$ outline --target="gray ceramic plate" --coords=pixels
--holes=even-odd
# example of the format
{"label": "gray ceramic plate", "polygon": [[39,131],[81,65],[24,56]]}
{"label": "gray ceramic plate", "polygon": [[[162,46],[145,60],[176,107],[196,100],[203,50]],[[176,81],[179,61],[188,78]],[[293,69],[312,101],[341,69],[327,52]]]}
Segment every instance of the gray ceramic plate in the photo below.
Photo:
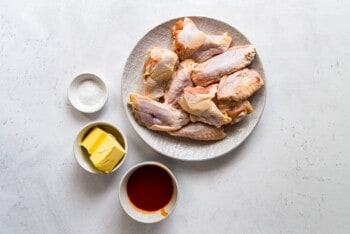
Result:
{"label": "gray ceramic plate", "polygon": [[[121,93],[126,114],[132,125],[141,138],[152,148],[162,154],[176,159],[194,161],[212,159],[227,153],[240,145],[249,135],[257,124],[264,109],[266,94],[266,87],[262,88],[249,99],[254,109],[254,111],[239,123],[235,125],[225,126],[225,131],[228,135],[223,140],[211,142],[209,141],[197,141],[184,138],[173,137],[163,132],[157,132],[149,130],[139,125],[135,120],[128,102],[128,97],[130,93],[134,92],[142,94],[143,90],[142,73],[143,75],[143,65],[147,52],[151,47],[156,46],[172,49],[172,45],[171,28],[180,17],[163,23],[148,32],[135,46],[127,60],[122,78]],[[190,17],[201,31],[210,34],[221,34],[226,31],[232,36],[233,42],[231,46],[251,44],[244,35],[230,25],[212,18],[191,16]],[[256,69],[265,80],[264,70],[258,54],[253,62],[249,67]]]}

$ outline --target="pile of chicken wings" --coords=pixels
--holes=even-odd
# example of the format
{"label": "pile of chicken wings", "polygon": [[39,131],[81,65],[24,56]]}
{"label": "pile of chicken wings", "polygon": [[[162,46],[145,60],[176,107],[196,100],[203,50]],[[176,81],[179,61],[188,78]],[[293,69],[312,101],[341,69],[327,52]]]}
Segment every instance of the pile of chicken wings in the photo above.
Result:
{"label": "pile of chicken wings", "polygon": [[144,89],[144,94],[130,93],[129,98],[129,103],[136,121],[142,126],[152,130],[166,132],[173,136],[185,137],[197,140],[219,140],[225,137],[224,125],[237,123],[254,110],[248,99],[264,85],[264,81],[257,71],[246,67],[254,60],[257,49],[252,45],[235,46],[231,47],[232,39],[226,32],[221,35],[209,35],[199,30],[190,18],[185,18],[176,22],[172,28],[173,50],[153,46],[148,52],[144,64],[144,73],[143,77]]}

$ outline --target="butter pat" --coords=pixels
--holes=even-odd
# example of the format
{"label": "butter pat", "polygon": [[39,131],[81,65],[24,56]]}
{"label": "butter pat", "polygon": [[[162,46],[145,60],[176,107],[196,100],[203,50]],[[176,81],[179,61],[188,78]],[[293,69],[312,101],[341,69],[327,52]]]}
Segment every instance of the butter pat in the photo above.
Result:
{"label": "butter pat", "polygon": [[81,144],[88,152],[91,155],[97,148],[106,137],[108,133],[97,127],[94,127],[90,132],[84,139]]}
{"label": "butter pat", "polygon": [[118,164],[125,154],[125,150],[116,139],[114,136],[108,133],[97,127],[95,127],[84,139],[81,144],[90,154],[90,159],[93,164],[98,170],[108,173],[112,171],[114,167]]}
{"label": "butter pat", "polygon": [[104,173],[108,173],[113,170],[113,169],[117,163],[121,160],[125,153],[125,151],[116,139],[110,134],[108,134],[93,153],[90,157],[90,159],[97,169],[106,172]]}

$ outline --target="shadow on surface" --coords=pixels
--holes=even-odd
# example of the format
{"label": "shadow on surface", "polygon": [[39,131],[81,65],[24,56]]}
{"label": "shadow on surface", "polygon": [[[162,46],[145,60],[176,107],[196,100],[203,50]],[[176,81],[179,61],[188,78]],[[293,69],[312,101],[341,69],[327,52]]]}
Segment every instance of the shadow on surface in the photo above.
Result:
{"label": "shadow on surface", "polygon": [[119,171],[118,170],[111,174],[93,174],[88,172],[83,169],[76,163],[75,166],[72,171],[72,180],[76,187],[82,190],[84,190],[84,194],[88,196],[94,197],[105,192],[115,185],[116,178],[122,175],[119,175]]}
{"label": "shadow on surface", "polygon": [[[169,229],[169,225],[172,221],[171,219],[171,215],[167,218],[157,223],[147,224],[138,222],[134,220],[130,217],[123,211],[122,212],[123,214],[119,217],[121,218],[120,222],[121,226],[114,226],[116,229],[114,233],[121,233],[120,231],[122,230],[122,233],[127,234],[130,233],[166,233]],[[122,209],[121,206],[120,209]]]}
{"label": "shadow on surface", "polygon": [[103,114],[106,110],[107,109],[105,105],[101,110],[100,110],[94,113],[85,113],[81,112],[73,107],[70,103],[68,99],[66,99],[66,102],[67,108],[70,114],[74,119],[77,122],[81,122],[82,117],[85,119],[92,121],[97,121],[99,117],[103,115]]}

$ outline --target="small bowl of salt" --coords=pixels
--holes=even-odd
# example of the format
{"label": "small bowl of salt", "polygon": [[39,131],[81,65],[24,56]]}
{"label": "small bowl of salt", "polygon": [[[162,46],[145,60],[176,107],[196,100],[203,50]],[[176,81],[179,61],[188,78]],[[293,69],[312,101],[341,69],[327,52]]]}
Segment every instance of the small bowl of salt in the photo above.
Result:
{"label": "small bowl of salt", "polygon": [[105,104],[107,100],[108,96],[108,92],[105,84],[102,79],[97,76],[89,73],[79,74],[76,78],[74,78],[70,85],[68,89],[68,98],[72,105],[78,110],[85,113],[91,113],[99,111]]}

